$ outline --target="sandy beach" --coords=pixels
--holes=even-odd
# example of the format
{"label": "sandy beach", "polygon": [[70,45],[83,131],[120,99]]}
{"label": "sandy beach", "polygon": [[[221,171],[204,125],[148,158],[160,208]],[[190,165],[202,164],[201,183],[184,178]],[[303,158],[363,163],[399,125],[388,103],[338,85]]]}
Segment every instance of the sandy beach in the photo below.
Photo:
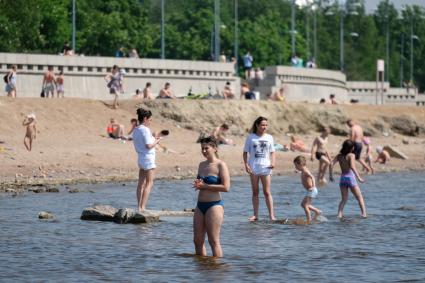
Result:
{"label": "sandy beach", "polygon": [[[245,101],[202,100],[144,101],[129,100],[121,101],[119,110],[114,110],[107,106],[110,102],[79,99],[52,99],[22,98],[16,99],[0,98],[0,184],[0,191],[12,186],[24,189],[32,185],[47,184],[69,184],[81,182],[97,182],[137,180],[138,175],[137,158],[132,142],[112,139],[106,136],[106,127],[110,118],[114,118],[124,125],[126,133],[130,126],[130,119],[136,117],[136,109],[141,106],[150,109],[154,115],[152,130],[156,131],[164,129],[170,130],[170,135],[161,142],[169,151],[157,150],[157,178],[192,178],[196,175],[197,165],[203,158],[196,140],[202,130],[209,131],[224,122],[230,125],[230,137],[236,141],[236,146],[220,146],[219,153],[221,158],[226,161],[233,176],[245,174],[242,159],[243,144],[249,128],[256,117],[260,115],[269,118],[269,132],[274,136],[275,142],[285,145],[289,143],[289,135],[293,134],[303,139],[308,148],[322,126],[330,126],[332,133],[329,139],[329,150],[336,155],[348,131],[345,122],[347,118],[352,118],[364,127],[365,132],[371,135],[372,147],[389,145],[409,156],[408,160],[392,158],[389,164],[375,166],[377,172],[413,170],[425,171],[425,109],[418,107],[351,105],[321,105],[302,103],[295,103],[287,105],[271,102]],[[37,136],[31,152],[26,151],[23,142],[25,129],[22,125],[23,118],[32,111],[37,117]],[[301,153],[278,151],[275,174],[294,174],[293,159]],[[315,161],[307,164],[316,173],[318,162]]]}

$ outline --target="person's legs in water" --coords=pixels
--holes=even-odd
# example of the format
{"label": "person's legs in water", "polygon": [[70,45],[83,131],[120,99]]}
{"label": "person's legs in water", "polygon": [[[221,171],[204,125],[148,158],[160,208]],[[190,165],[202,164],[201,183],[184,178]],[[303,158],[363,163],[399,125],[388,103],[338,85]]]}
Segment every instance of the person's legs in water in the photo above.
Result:
{"label": "person's legs in water", "polygon": [[363,197],[359,186],[356,186],[350,189],[352,193],[355,197],[358,202],[361,212],[361,216],[365,218],[367,217],[365,205]]}
{"label": "person's legs in water", "polygon": [[341,196],[341,200],[338,207],[338,213],[337,217],[341,219],[343,216],[343,210],[346,203],[348,199],[348,187],[342,186],[341,188],[340,186]]}
{"label": "person's legs in water", "polygon": [[197,206],[195,210],[193,221],[193,229],[194,237],[195,253],[196,255],[205,256],[206,256],[205,239],[206,229],[205,220],[205,216],[200,210]]}
{"label": "person's legs in water", "polygon": [[261,182],[263,187],[263,191],[266,203],[269,213],[270,220],[275,220],[274,210],[272,194],[271,193],[271,187],[270,189],[271,183],[271,175],[267,175],[263,176],[260,176]]}
{"label": "person's legs in water", "polygon": [[220,239],[221,226],[223,222],[224,214],[224,209],[222,205],[214,205],[208,209],[205,215],[205,222],[206,230],[208,237],[208,241],[211,247],[212,253],[214,257],[223,257],[223,254],[221,246]]}
{"label": "person's legs in water", "polygon": [[251,174],[250,177],[251,184],[252,190],[252,198],[253,210],[254,214],[249,219],[250,221],[254,221],[258,220],[259,200],[259,176],[258,176]]}

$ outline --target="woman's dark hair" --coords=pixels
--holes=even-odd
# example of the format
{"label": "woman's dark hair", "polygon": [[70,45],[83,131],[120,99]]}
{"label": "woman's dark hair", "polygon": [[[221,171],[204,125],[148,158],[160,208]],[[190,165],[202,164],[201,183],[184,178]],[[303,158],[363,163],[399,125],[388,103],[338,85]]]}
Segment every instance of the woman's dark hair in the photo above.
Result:
{"label": "woman's dark hair", "polygon": [[342,145],[342,147],[340,151],[340,154],[344,156],[345,156],[353,151],[354,147],[354,142],[350,140],[345,140]]}
{"label": "woman's dark hair", "polygon": [[150,81],[149,83],[148,81],[146,84],[146,87],[150,87],[151,85]]}
{"label": "woman's dark hair", "polygon": [[256,133],[261,122],[265,120],[265,121],[269,120],[267,118],[260,116],[254,121],[254,123],[253,124],[250,132],[252,133]]}
{"label": "woman's dark hair", "polygon": [[146,110],[142,108],[138,108],[140,109],[137,109],[136,113],[137,113],[139,123],[143,123],[144,119],[145,118],[149,118],[153,115],[152,114],[150,110]]}

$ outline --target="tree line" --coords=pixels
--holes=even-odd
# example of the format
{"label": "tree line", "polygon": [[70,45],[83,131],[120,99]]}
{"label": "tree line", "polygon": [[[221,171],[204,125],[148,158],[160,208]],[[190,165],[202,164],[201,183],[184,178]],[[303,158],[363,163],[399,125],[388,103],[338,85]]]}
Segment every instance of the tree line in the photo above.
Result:
{"label": "tree line", "polygon": [[[387,77],[392,86],[397,86],[413,77],[413,81],[421,90],[425,89],[425,39],[425,13],[423,8],[418,6],[407,6],[400,11],[388,0],[381,1],[374,13],[366,13],[363,0],[347,0],[343,5],[331,0],[317,0],[313,5],[297,6],[295,10],[295,51],[305,61],[314,56],[319,68],[340,70],[340,25],[342,19],[344,30],[344,70],[349,80],[376,80],[376,60],[389,58]],[[142,58],[161,58],[161,0],[76,0],[76,53],[87,55],[114,56],[117,49],[123,46],[129,49],[135,48]],[[70,42],[72,31],[72,0],[0,0],[0,52],[20,52],[58,54],[65,42]],[[273,65],[288,65],[292,54],[291,0],[238,0],[238,60],[241,72],[242,57],[248,49],[253,54],[255,68]],[[214,0],[165,0],[165,55],[166,59],[212,60],[214,33]],[[220,0],[220,49],[229,58],[234,56],[235,36],[235,0]]]}

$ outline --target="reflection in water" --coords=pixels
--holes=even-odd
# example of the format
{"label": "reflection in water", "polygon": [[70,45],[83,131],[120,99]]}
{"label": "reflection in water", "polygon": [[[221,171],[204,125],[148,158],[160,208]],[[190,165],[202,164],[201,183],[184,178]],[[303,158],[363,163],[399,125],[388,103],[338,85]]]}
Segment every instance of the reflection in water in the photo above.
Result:
{"label": "reflection in water", "polygon": [[[43,194],[25,193],[17,197],[5,194],[0,195],[0,281],[57,281],[90,282],[96,281],[209,282],[233,282],[248,281],[329,282],[331,277],[340,282],[354,282],[425,281],[423,270],[425,256],[418,251],[425,249],[423,234],[425,227],[425,206],[423,202],[423,190],[416,185],[422,177],[420,173],[397,174],[368,176],[366,183],[362,187],[369,215],[368,219],[361,219],[356,201],[350,197],[345,210],[345,216],[341,221],[335,217],[340,195],[337,184],[329,184],[327,188],[320,190],[319,197],[315,201],[324,213],[318,224],[305,225],[305,215],[299,204],[304,195],[304,191],[289,189],[300,185],[297,177],[273,177],[272,188],[278,221],[273,222],[265,220],[251,223],[246,219],[252,213],[250,184],[248,178],[233,178],[231,192],[225,195],[226,209],[221,240],[225,258],[202,257],[194,255],[192,221],[190,217],[170,218],[164,217],[162,222],[145,225],[121,225],[109,222],[81,221],[79,218],[83,209],[96,203],[112,205],[116,207],[134,207],[135,183],[124,186],[114,184],[86,185],[82,189],[83,193],[69,194],[64,187],[59,194]],[[152,193],[149,205],[154,209],[166,208],[176,210],[191,207],[196,203],[196,195],[188,185],[188,180],[178,181],[161,181]],[[55,216],[54,220],[44,221],[38,219],[37,214],[43,210],[51,211]],[[264,205],[260,207],[260,219],[267,219],[268,213]],[[212,254],[207,244],[207,253]]]}

